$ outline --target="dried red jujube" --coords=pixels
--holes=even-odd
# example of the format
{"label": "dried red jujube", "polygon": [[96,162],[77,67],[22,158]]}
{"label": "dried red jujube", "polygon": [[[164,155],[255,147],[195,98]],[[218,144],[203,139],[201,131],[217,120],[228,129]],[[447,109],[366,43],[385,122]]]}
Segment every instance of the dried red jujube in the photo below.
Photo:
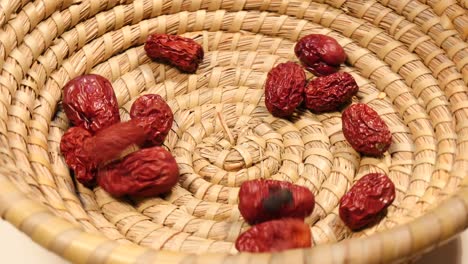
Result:
{"label": "dried red jujube", "polygon": [[377,112],[367,105],[362,103],[358,103],[350,106],[345,109],[342,114],[342,125],[343,133],[346,139],[355,150],[365,155],[378,156],[382,155],[391,146],[392,136],[390,130],[382,118],[381,119]]}
{"label": "dried red jujube", "polygon": [[350,229],[357,230],[376,222],[385,210],[395,199],[395,187],[393,183],[385,174],[377,173],[372,173],[364,176],[355,183],[352,187],[340,200],[339,213],[341,219]]}
{"label": "dried red jujube", "polygon": [[60,146],[61,153],[64,157],[67,164],[74,172],[76,180],[86,186],[90,187],[95,184],[95,180],[97,164],[95,163],[85,150],[84,146],[86,141],[90,140],[92,137],[91,133],[85,129],[81,127],[70,127],[64,134],[61,139]]}
{"label": "dried red jujube", "polygon": [[328,75],[329,76],[318,77],[310,81],[305,90],[305,104],[308,109],[318,113],[329,111],[336,111],[340,107],[351,100],[352,96],[356,95],[359,89],[359,88],[353,77],[349,73],[343,72],[338,72]]}
{"label": "dried red jujube", "polygon": [[277,117],[286,117],[291,115],[303,100],[303,94],[306,81],[306,76],[301,66],[293,62],[288,62],[284,63],[281,63],[269,71],[265,86],[265,103],[267,108],[271,114]]}
{"label": "dried red jujube", "polygon": [[334,38],[320,34],[311,34],[303,37],[296,43],[295,50],[296,55],[308,71],[312,72],[314,75],[321,76],[328,75],[338,71],[340,64],[344,63],[346,59],[346,53],[339,43]]}
{"label": "dried red jujube", "polygon": [[143,129],[137,125],[141,123],[136,120],[131,120],[129,121],[115,124],[103,129],[98,132],[84,143],[84,150],[86,155],[98,165],[102,165],[106,162],[110,161],[119,157],[123,151],[132,145],[140,145],[147,139],[147,135]]}
{"label": "dried red jujube", "polygon": [[98,171],[98,184],[106,191],[110,194],[116,197],[127,195],[143,197],[154,196],[169,192],[173,186],[177,183],[179,174],[177,163],[173,156],[165,149],[161,147],[154,147],[139,150],[128,155],[120,161],[113,162]]}
{"label": "dried red jujube", "polygon": [[105,163],[119,157],[120,154],[128,147],[133,144],[140,144],[145,140],[146,136],[143,130],[136,125],[137,121],[128,121],[130,122],[117,123],[102,129],[93,136],[90,132],[80,127],[71,127],[62,137],[60,145],[61,152],[64,157],[67,164],[74,172],[77,180],[86,186],[90,187],[94,186],[97,169]]}
{"label": "dried red jujube", "polygon": [[290,219],[286,218],[286,219],[273,220],[256,225],[243,233],[237,238],[235,245],[236,249],[241,252],[272,252],[281,251],[289,249],[312,247],[312,235],[310,229],[310,227],[301,220],[292,218]]}
{"label": "dried red jujube", "polygon": [[111,84],[107,79],[99,75],[93,74],[88,74],[74,78],[65,85],[63,96],[63,108],[68,118],[73,125],[81,127],[94,133],[113,124],[120,122],[120,117],[117,100]]}
{"label": "dried red jujube", "polygon": [[173,114],[171,109],[161,96],[154,94],[148,94],[140,97],[134,102],[131,108],[130,113],[131,118],[134,119],[139,120],[138,126],[142,127],[148,137],[143,144],[144,147],[157,146],[162,145],[173,124]]}
{"label": "dried red jujube", "polygon": [[243,217],[249,224],[253,224],[275,219],[286,217],[303,219],[312,213],[315,201],[313,193],[307,188],[283,181],[258,179],[244,182],[241,186],[239,192],[239,209]]}
{"label": "dried red jujube", "polygon": [[184,72],[190,73],[194,73],[203,59],[204,53],[203,49],[200,44],[199,44],[192,39],[183,37],[182,36],[162,34],[150,34],[147,39],[144,48],[148,56],[153,59],[169,64]]}

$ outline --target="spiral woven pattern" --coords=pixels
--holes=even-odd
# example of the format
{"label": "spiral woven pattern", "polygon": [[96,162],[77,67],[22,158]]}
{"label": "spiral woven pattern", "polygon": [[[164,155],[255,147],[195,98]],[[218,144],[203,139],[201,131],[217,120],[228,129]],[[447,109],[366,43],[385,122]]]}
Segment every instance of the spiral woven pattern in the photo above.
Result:
{"label": "spiral woven pattern", "polygon": [[[0,215],[45,247],[76,263],[257,263],[363,263],[388,262],[411,258],[445,241],[465,228],[468,222],[468,2],[463,0],[371,0],[197,0],[193,1],[135,0],[0,0]],[[60,152],[60,138],[70,125],[61,107],[62,88],[70,79],[86,73],[97,73],[111,80],[119,103],[122,120],[128,120],[131,104],[142,94],[155,93],[163,96],[174,112],[174,123],[164,145],[176,157],[181,175],[178,184],[168,196],[143,199],[115,199],[99,188],[91,190],[75,182]],[[352,74],[361,89],[353,101],[366,103],[378,112],[390,128],[393,138],[389,151],[381,158],[359,156],[345,139],[342,132],[340,112],[315,114],[301,108],[289,119],[274,118],[267,110],[264,101],[264,85],[268,71],[278,63],[298,60],[294,55],[294,45],[299,38],[312,33],[326,34],[336,39],[345,49],[349,60],[340,70]],[[305,220],[311,227],[315,248],[260,255],[239,254],[233,246],[237,236],[249,227],[243,220],[237,207],[239,187],[245,180],[267,178],[289,181],[309,188],[316,196],[315,211]],[[376,225],[360,232],[351,232],[338,217],[339,200],[357,179],[370,172],[386,172],[397,188],[396,198],[385,217]],[[175,68],[152,61],[146,56],[143,45],[148,35],[155,32],[181,35],[192,38],[203,46],[206,54],[196,74],[182,74]]]}

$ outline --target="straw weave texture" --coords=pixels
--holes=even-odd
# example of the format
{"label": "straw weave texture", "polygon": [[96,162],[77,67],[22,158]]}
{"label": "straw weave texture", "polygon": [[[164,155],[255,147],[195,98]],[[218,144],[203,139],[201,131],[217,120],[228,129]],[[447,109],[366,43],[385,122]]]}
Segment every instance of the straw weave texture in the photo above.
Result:
{"label": "straw weave texture", "polygon": [[[409,259],[442,243],[465,228],[468,223],[468,1],[464,0],[317,0],[174,0],[62,0],[0,0],[0,215],[45,247],[77,263],[279,263],[383,263]],[[61,105],[62,88],[70,79],[86,73],[100,74],[111,80],[119,103],[122,120],[128,120],[130,107],[139,94],[158,93],[166,99],[174,113],[174,124],[164,144],[176,158],[181,174],[179,183],[167,197],[144,199],[114,199],[99,187],[91,191],[73,180],[59,149],[60,140],[69,125]],[[268,71],[278,63],[297,60],[293,52],[295,41],[310,33],[322,33],[336,38],[348,54],[348,62],[341,70],[351,73],[361,88],[354,100],[366,103],[376,110],[389,126],[393,136],[392,148],[381,158],[364,157],[355,152],[342,135],[341,113],[314,114],[301,109],[290,119],[275,118],[266,110],[263,89]],[[241,218],[237,205],[239,186],[244,181],[263,177],[289,181],[309,188],[316,196],[316,210],[305,220],[311,227],[315,248],[260,255],[239,254],[234,247],[235,238],[249,227]],[[361,232],[351,232],[338,217],[338,201],[355,181],[369,172],[387,173],[397,188],[396,199],[380,223]],[[173,67],[150,61],[142,47],[147,36],[155,32],[181,35],[192,38],[204,47],[205,57],[198,71],[193,75],[182,74]]]}

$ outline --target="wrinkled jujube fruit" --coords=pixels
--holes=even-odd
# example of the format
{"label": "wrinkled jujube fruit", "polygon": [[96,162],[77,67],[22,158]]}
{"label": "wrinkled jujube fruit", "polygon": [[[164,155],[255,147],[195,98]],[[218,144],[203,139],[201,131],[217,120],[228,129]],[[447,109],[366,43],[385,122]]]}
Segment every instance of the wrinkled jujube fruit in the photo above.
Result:
{"label": "wrinkled jujube fruit", "polygon": [[253,224],[275,219],[286,217],[303,219],[312,213],[315,201],[313,193],[307,188],[283,181],[258,179],[244,182],[241,186],[239,192],[239,209],[246,222]]}
{"label": "wrinkled jujube fruit", "polygon": [[279,64],[271,70],[268,74],[265,86],[265,103],[267,108],[271,114],[277,117],[286,117],[291,115],[303,100],[303,94],[306,81],[306,76],[301,66],[293,62],[288,62]]}
{"label": "wrinkled jujube fruit", "polygon": [[147,139],[147,135],[143,129],[137,126],[141,123],[136,120],[130,120],[130,121],[118,123],[110,126],[99,131],[91,138],[84,143],[84,148],[85,154],[97,164],[101,165],[106,162],[110,161],[119,157],[123,151],[132,145],[140,145]]}
{"label": "wrinkled jujube fruit", "polygon": [[395,199],[395,187],[393,183],[385,174],[377,173],[372,173],[364,176],[355,183],[352,187],[340,200],[339,215],[343,222],[352,230],[358,230],[368,225],[376,222],[385,210]]}
{"label": "wrinkled jujube fruit", "polygon": [[97,168],[101,166],[106,162],[110,161],[119,157],[126,148],[134,144],[140,144],[146,139],[146,135],[142,129],[136,126],[137,122],[132,120],[127,122],[117,123],[102,129],[93,136],[90,132],[80,127],[71,127],[62,137],[60,145],[61,151],[69,167],[74,171],[76,179],[83,184],[89,187],[94,186]]}
{"label": "wrinkled jujube fruit", "polygon": [[343,72],[338,72],[328,75],[329,76],[318,77],[310,81],[305,90],[305,103],[307,108],[318,113],[329,111],[336,111],[340,107],[351,100],[352,96],[356,95],[359,89],[359,88],[353,77],[349,73]]}
{"label": "wrinkled jujube fruit", "polygon": [[147,39],[144,48],[148,56],[153,59],[169,64],[184,72],[190,73],[194,73],[203,59],[204,53],[202,46],[192,39],[183,37],[182,36],[162,34],[150,34]]}
{"label": "wrinkled jujube fruit", "polygon": [[113,124],[120,122],[120,117],[117,99],[111,84],[107,79],[99,75],[93,74],[87,74],[75,78],[70,81],[64,86],[63,101],[63,108],[68,118],[73,125],[81,127],[94,133]]}
{"label": "wrinkled jujube fruit", "polygon": [[99,186],[112,195],[116,197],[127,195],[143,197],[154,196],[169,192],[173,186],[177,183],[179,174],[177,163],[173,156],[165,149],[161,147],[153,147],[139,150],[128,155],[120,161],[112,162],[103,168],[99,169],[97,178]]}
{"label": "wrinkled jujube fruit", "polygon": [[377,112],[367,105],[362,103],[358,103],[350,106],[345,109],[342,114],[342,125],[343,133],[346,139],[355,150],[363,154],[373,156],[380,156],[391,146],[392,136],[390,131],[383,119],[381,119]]}
{"label": "wrinkled jujube fruit", "polygon": [[84,147],[85,142],[92,138],[91,133],[85,129],[81,127],[70,127],[64,134],[61,139],[60,146],[61,153],[64,157],[67,164],[74,172],[76,180],[86,186],[91,187],[95,184],[96,169],[97,165],[87,153]]}
{"label": "wrinkled jujube fruit", "polygon": [[318,76],[328,75],[338,71],[340,64],[344,63],[346,59],[346,53],[342,47],[334,38],[320,34],[311,34],[303,37],[296,43],[295,50],[295,54],[305,67],[309,71]]}
{"label": "wrinkled jujube fruit", "polygon": [[131,108],[130,113],[131,118],[139,120],[138,126],[139,126],[145,131],[147,138],[143,144],[144,147],[157,146],[162,145],[173,124],[173,114],[171,109],[162,97],[156,94],[148,94],[140,97],[134,102]]}
{"label": "wrinkled jujube fruit", "polygon": [[286,218],[286,219],[273,220],[256,225],[247,230],[238,237],[235,244],[236,249],[241,252],[272,252],[281,251],[289,249],[312,247],[312,235],[310,229],[310,227],[301,220],[292,218],[290,219]]}

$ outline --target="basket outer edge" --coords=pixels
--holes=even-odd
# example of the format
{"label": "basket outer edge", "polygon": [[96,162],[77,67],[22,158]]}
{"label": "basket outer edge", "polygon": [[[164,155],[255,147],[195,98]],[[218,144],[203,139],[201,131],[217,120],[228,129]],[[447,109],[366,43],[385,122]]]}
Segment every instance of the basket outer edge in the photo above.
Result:
{"label": "basket outer edge", "polygon": [[295,263],[347,263],[387,263],[409,258],[428,250],[446,241],[465,229],[468,224],[468,187],[466,177],[457,194],[449,198],[432,211],[404,225],[364,238],[354,238],[330,245],[321,245],[311,249],[295,250],[272,254],[249,254],[243,253],[235,255],[221,254],[214,254],[192,255],[185,253],[153,250],[132,244],[120,244],[101,235],[85,232],[79,226],[54,215],[47,207],[39,202],[26,197],[7,177],[15,172],[0,167],[0,216],[30,237],[38,244],[74,263],[100,263],[186,263],[202,263],[206,264],[215,263],[271,263],[295,260]]}

